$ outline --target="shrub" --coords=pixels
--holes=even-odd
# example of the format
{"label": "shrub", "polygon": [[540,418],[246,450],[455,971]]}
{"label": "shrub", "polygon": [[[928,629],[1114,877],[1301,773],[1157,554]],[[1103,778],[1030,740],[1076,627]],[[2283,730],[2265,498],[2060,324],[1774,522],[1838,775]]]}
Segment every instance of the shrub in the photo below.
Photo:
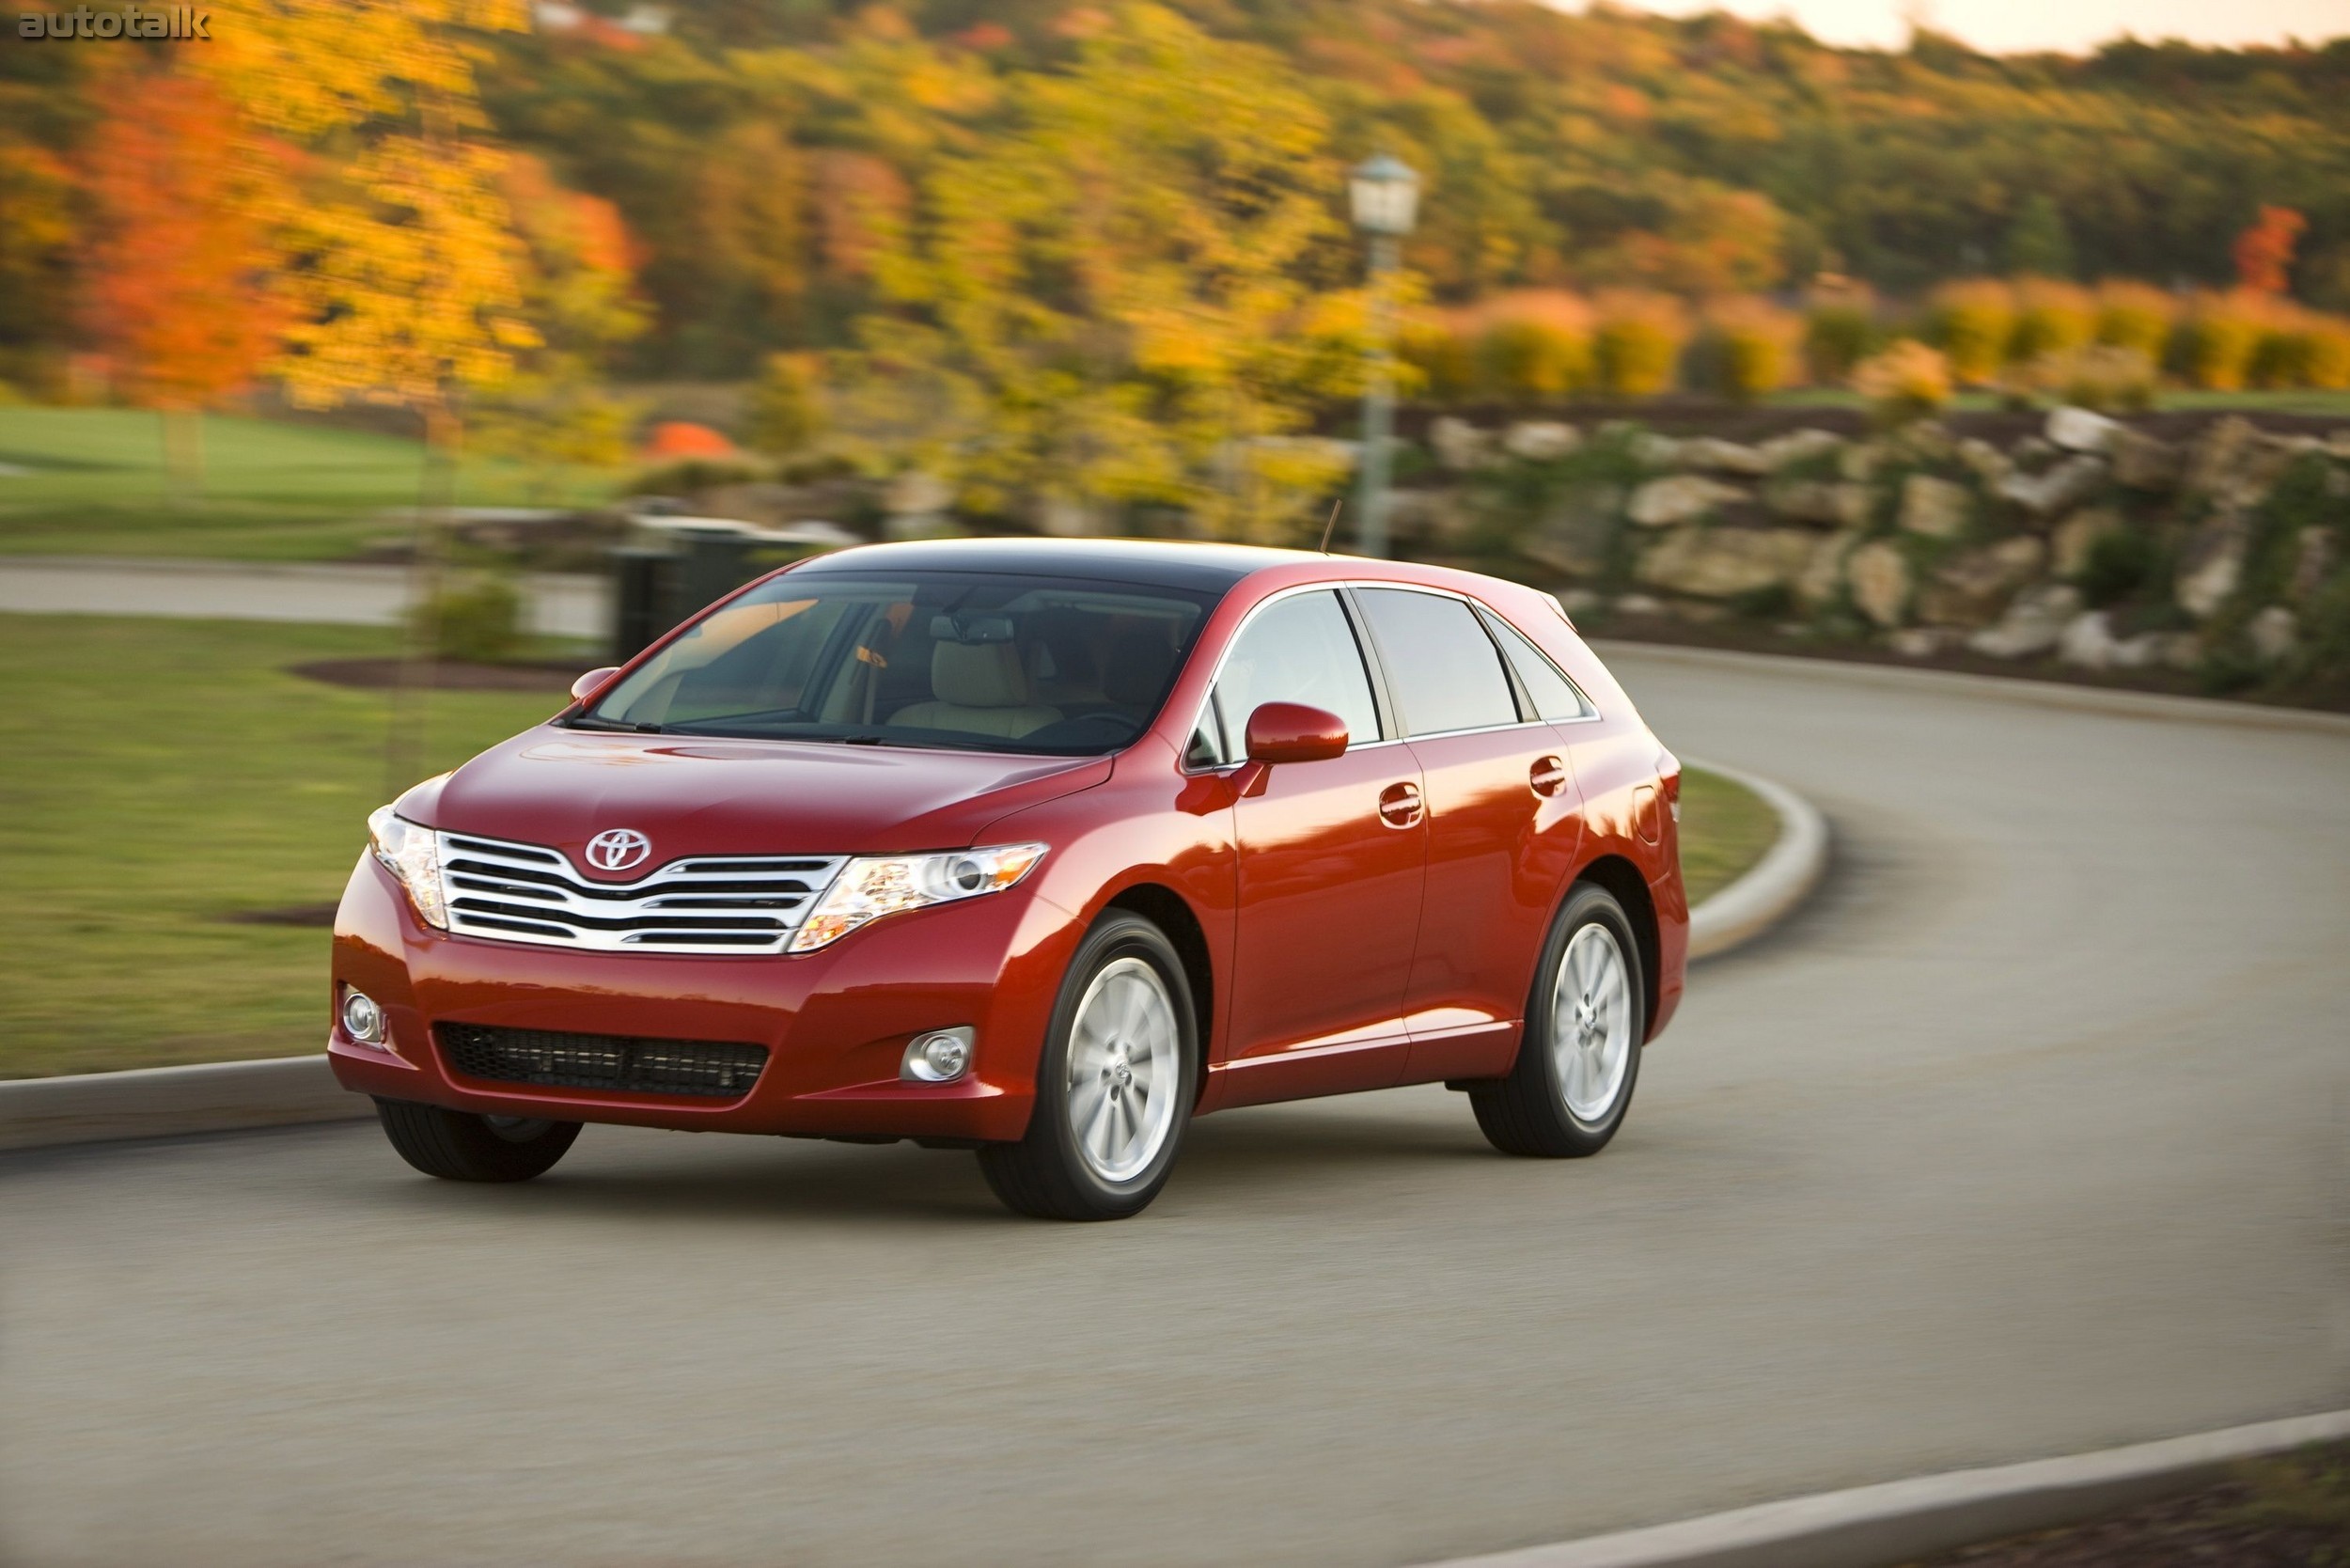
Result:
{"label": "shrub", "polygon": [[807,355],[777,353],[767,356],[760,377],[752,387],[745,411],[745,431],[748,444],[756,450],[777,455],[794,454],[813,445],[822,424],[816,382]]}
{"label": "shrub", "polygon": [[1944,353],[1914,339],[1901,338],[1855,368],[1850,383],[1868,400],[1882,423],[1896,424],[1929,416],[1949,402],[1952,389],[1951,367]]}
{"label": "shrub", "polygon": [[2157,365],[2161,362],[2178,312],[2174,298],[2163,290],[2141,283],[2112,279],[2100,283],[2096,291],[2095,341],[2104,345],[2137,350]]}
{"label": "shrub", "polygon": [[1687,318],[1680,303],[1668,296],[1645,291],[1621,290],[1601,294],[1594,303],[1599,323],[1593,341],[1595,367],[1600,386],[1620,397],[1643,398],[1666,391],[1674,384],[1681,350],[1690,335]]}
{"label": "shrub", "polygon": [[414,612],[421,636],[439,660],[471,663],[497,663],[511,659],[523,645],[521,596],[514,584],[504,576],[485,576],[446,588]]}
{"label": "shrub", "polygon": [[2257,386],[2277,388],[2294,387],[2337,389],[2350,385],[2350,321],[2278,305],[2253,353],[2247,377]]}
{"label": "shrub", "polygon": [[1751,401],[1797,379],[1807,324],[1800,317],[1757,297],[1731,297],[1708,302],[1703,311],[1700,346],[1707,387],[1739,401]]}
{"label": "shrub", "polygon": [[1475,341],[1473,355],[1475,383],[1486,395],[1509,400],[1559,398],[1589,386],[1593,372],[1590,339],[1543,322],[1525,320],[1503,320],[1486,327]]}
{"label": "shrub", "polygon": [[2028,363],[2046,354],[2062,354],[2091,343],[2098,324],[2097,303],[2088,290],[2071,283],[2038,277],[2019,278],[2013,285],[2016,314],[2007,354],[2013,361]]}
{"label": "shrub", "polygon": [[1437,402],[1454,402],[1470,397],[1475,391],[1475,363],[1470,340],[1441,319],[1410,321],[1400,333],[1397,347],[1398,358],[1418,377],[1418,394]]}
{"label": "shrub", "polygon": [[1844,383],[1857,364],[1877,349],[1881,336],[1872,294],[1864,285],[1851,284],[1842,287],[1814,290],[1806,301],[1804,351],[1810,379],[1823,385]]}
{"label": "shrub", "polygon": [[2212,390],[2238,391],[2245,386],[2270,314],[2264,299],[2239,291],[2228,293],[2203,293],[2191,302],[2173,339],[2173,360],[2181,374],[2198,387]]}
{"label": "shrub", "polygon": [[2125,526],[2107,530],[2093,541],[2076,581],[2085,604],[2100,609],[2126,601],[2155,583],[2161,568],[2160,551],[2152,535],[2140,529]]}
{"label": "shrub", "polygon": [[2016,320],[2013,290],[1998,279],[1977,278],[1945,284],[1931,295],[1928,320],[1931,337],[1947,358],[1949,373],[1962,384],[1986,384],[1994,380],[2007,356]]}
{"label": "shrub", "polygon": [[670,494],[686,495],[725,485],[750,482],[766,477],[763,468],[744,462],[692,459],[650,468],[636,475],[630,485],[633,493],[640,494]]}
{"label": "shrub", "polygon": [[2011,372],[2010,384],[2080,407],[2107,412],[2142,412],[2154,406],[2157,382],[2155,363],[2138,349],[2100,344],[2092,344],[2043,354]]}

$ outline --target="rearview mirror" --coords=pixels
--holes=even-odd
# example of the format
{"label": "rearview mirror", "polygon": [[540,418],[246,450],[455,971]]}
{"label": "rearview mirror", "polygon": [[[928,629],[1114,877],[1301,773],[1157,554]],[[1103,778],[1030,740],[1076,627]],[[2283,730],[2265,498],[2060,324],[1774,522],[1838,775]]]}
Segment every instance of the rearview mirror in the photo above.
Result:
{"label": "rearview mirror", "polygon": [[574,680],[570,688],[570,694],[575,699],[583,699],[604,683],[619,671],[619,666],[603,666],[587,671]]}
{"label": "rearview mirror", "polygon": [[1246,733],[1247,759],[1266,766],[1336,759],[1346,751],[1350,737],[1344,721],[1328,711],[1299,703],[1276,701],[1261,704],[1250,713]]}

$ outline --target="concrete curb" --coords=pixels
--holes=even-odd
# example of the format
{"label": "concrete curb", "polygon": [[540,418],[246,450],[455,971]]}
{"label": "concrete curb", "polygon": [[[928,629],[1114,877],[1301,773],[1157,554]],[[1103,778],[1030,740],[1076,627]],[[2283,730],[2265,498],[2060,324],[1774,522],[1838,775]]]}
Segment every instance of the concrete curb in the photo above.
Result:
{"label": "concrete curb", "polygon": [[[323,1054],[0,1082],[0,1151],[355,1119],[373,1114],[370,1100],[339,1088]],[[1817,881],[1826,861],[1827,833],[1824,820],[1810,803],[1772,781],[1712,762],[1694,763],[1762,795],[1778,813],[1782,827],[1775,844],[1748,872],[1692,911],[1690,957],[1724,952],[1759,935],[1794,909]]]}
{"label": "concrete curb", "polygon": [[1825,818],[1809,801],[1777,782],[1712,761],[1684,758],[1684,764],[1717,775],[1756,793],[1773,808],[1781,824],[1778,838],[1762,858],[1742,876],[1695,907],[1691,912],[1688,956],[1695,959],[1726,953],[1765,933],[1795,909],[1816,885],[1828,864],[1829,833]]}
{"label": "concrete curb", "polygon": [[138,1137],[158,1137],[360,1118],[372,1115],[372,1101],[343,1090],[334,1079],[323,1054],[293,1058],[247,1060],[0,1082],[0,1151]]}
{"label": "concrete curb", "polygon": [[2223,1480],[2233,1463],[2350,1435],[2350,1411],[2334,1411],[2074,1456],[1954,1472],[1778,1501],[1652,1528],[1448,1561],[1434,1568],[1882,1568],[1982,1542],[2089,1520]]}

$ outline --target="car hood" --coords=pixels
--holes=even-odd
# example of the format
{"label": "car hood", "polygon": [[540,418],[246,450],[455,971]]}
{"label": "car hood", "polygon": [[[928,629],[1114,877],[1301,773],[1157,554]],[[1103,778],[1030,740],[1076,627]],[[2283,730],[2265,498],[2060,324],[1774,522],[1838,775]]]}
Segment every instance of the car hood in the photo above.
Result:
{"label": "car hood", "polygon": [[[548,846],[562,851],[584,875],[628,881],[680,856],[710,855],[888,853],[964,847],[1003,814],[1101,783],[1112,771],[1107,758],[1060,759],[826,744],[611,734],[542,727],[512,739],[401,797],[401,815],[443,830]],[[620,873],[602,873],[588,865],[583,853],[588,839],[614,828],[633,829],[651,839],[650,855]]]}

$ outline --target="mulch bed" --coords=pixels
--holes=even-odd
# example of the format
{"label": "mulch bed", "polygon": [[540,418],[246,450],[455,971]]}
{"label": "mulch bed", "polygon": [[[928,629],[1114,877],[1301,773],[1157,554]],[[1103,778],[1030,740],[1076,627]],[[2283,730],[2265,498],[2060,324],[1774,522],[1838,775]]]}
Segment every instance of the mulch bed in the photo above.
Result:
{"label": "mulch bed", "polygon": [[[431,683],[436,689],[454,690],[567,693],[572,682],[588,666],[568,663],[540,663],[496,665],[437,662],[430,666]],[[401,683],[402,661],[393,658],[315,660],[289,666],[291,673],[328,683],[365,689],[393,689]]]}
{"label": "mulch bed", "polygon": [[1918,1568],[2343,1568],[2350,1563],[2350,1445],[2336,1444],[2292,1457],[2246,1466],[2242,1479],[2091,1523],[1977,1545],[1935,1560]]}

